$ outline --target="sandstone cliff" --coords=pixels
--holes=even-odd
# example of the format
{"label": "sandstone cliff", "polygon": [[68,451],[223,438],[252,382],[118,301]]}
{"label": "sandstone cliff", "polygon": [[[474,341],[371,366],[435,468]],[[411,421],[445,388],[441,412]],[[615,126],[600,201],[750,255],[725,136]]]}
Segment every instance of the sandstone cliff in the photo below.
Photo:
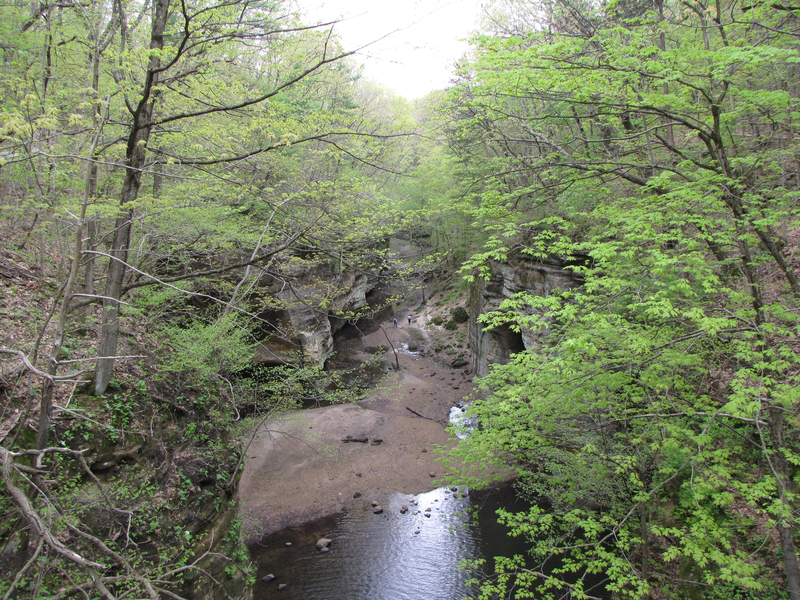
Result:
{"label": "sandstone cliff", "polygon": [[[546,331],[523,330],[517,333],[507,326],[502,326],[486,331],[477,319],[479,315],[497,309],[503,301],[520,292],[526,292],[539,296],[546,296],[556,289],[568,289],[581,285],[581,278],[570,270],[564,269],[568,262],[554,258],[546,260],[536,259],[522,255],[516,255],[503,262],[494,261],[490,262],[490,276],[488,280],[473,283],[470,290],[470,347],[477,376],[487,375],[490,364],[507,362],[512,354],[533,347]],[[529,307],[526,314],[533,314],[533,310]]]}
{"label": "sandstone cliff", "polygon": [[321,367],[333,351],[333,335],[347,323],[348,319],[363,309],[368,309],[367,295],[380,284],[380,272],[378,266],[358,272],[336,272],[335,265],[327,263],[312,266],[297,265],[284,269],[284,278],[274,280],[264,291],[264,308],[258,315],[267,322],[262,331],[265,338],[259,345],[255,361],[263,364],[272,365],[301,362]]}

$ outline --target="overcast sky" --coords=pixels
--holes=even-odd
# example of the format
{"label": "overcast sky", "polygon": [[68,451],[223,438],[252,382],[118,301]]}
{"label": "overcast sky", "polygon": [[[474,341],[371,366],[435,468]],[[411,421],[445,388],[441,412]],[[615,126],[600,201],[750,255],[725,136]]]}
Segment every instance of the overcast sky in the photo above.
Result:
{"label": "overcast sky", "polygon": [[389,34],[387,38],[377,42],[360,52],[355,59],[365,65],[364,75],[390,88],[409,99],[416,99],[435,89],[441,89],[448,84],[453,62],[465,52],[467,45],[463,40],[476,28],[481,0],[298,0],[311,21],[321,21],[345,18],[335,27],[347,49],[362,46]]}

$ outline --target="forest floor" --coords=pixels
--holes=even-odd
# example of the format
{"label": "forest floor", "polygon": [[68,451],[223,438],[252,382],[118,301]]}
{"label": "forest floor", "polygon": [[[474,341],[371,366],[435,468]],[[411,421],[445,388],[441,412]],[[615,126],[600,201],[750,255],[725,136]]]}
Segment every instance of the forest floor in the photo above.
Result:
{"label": "forest floor", "polygon": [[[431,298],[422,306],[422,290],[417,290],[408,307],[395,313],[397,328],[390,319],[377,330],[361,338],[360,348],[366,361],[369,357],[365,350],[387,345],[387,335],[397,352],[400,370],[391,372],[360,402],[296,411],[263,425],[248,450],[248,459],[239,487],[246,541],[252,543],[277,530],[306,523],[335,513],[356,502],[384,501],[390,493],[418,494],[441,486],[444,473],[433,450],[454,443],[446,428],[451,407],[461,404],[474,388],[471,364],[452,369],[453,349],[442,353],[443,340],[454,341],[461,351],[466,347],[466,323],[453,333],[428,323],[435,315],[444,313],[447,307]],[[395,366],[395,354],[390,347],[385,356],[387,362]],[[367,442],[347,441],[347,435]],[[417,344],[416,353],[406,349]]]}

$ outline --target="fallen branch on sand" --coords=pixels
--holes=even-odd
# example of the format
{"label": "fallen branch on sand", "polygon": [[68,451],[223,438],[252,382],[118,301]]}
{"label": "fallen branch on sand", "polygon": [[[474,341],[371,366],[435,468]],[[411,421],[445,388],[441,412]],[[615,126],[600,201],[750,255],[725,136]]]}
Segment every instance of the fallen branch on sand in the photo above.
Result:
{"label": "fallen branch on sand", "polygon": [[406,409],[413,413],[415,415],[424,419],[430,420],[436,422],[440,422],[440,420],[435,419],[428,417],[425,416],[414,410],[409,407],[406,407]]}

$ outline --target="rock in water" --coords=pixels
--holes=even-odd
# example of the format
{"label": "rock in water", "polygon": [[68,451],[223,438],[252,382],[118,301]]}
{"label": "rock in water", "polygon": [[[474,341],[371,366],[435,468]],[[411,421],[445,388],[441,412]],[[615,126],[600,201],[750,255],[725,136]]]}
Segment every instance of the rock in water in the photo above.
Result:
{"label": "rock in water", "polygon": [[320,538],[316,543],[316,548],[321,550],[322,549],[326,548],[331,544],[332,540],[327,538]]}
{"label": "rock in water", "polygon": [[272,574],[268,574],[262,578],[262,581],[266,583],[270,582],[275,579],[275,576]]}
{"label": "rock in water", "polygon": [[373,513],[375,514],[379,514],[383,512],[383,508],[379,506],[375,506],[373,509]]}

